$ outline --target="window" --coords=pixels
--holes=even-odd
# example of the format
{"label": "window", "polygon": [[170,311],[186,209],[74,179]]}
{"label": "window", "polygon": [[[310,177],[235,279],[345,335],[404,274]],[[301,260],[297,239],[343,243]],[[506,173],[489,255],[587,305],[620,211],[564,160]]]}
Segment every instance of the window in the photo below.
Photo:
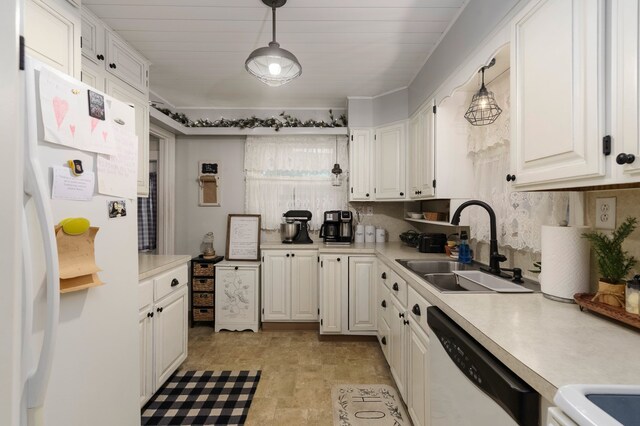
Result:
{"label": "window", "polygon": [[333,186],[331,170],[336,160],[336,144],[338,162],[343,170],[343,176],[347,176],[348,158],[346,137],[340,136],[336,140],[336,136],[269,136],[267,137],[248,137],[245,146],[245,166],[246,188],[245,208],[247,213],[262,215],[262,229],[277,230],[282,220],[282,214],[289,210],[309,210],[313,216],[311,223],[312,229],[319,229],[323,219],[323,211],[346,209],[348,196],[346,177],[340,186]]}

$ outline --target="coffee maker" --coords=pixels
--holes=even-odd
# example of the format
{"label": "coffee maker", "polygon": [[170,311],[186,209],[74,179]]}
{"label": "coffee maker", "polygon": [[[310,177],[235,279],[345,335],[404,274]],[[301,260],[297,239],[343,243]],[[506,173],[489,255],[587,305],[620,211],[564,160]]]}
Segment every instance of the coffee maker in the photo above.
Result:
{"label": "coffee maker", "polygon": [[321,236],[326,244],[351,244],[353,237],[353,217],[351,211],[326,211],[324,214],[324,223],[321,227],[320,232],[320,238]]}
{"label": "coffee maker", "polygon": [[[312,214],[310,211],[300,210],[290,210],[283,214],[283,216],[287,222],[292,221],[296,222],[300,222],[300,227],[296,234],[290,242],[295,244],[312,244],[313,242],[309,236],[308,229],[308,222],[312,219]],[[289,242],[285,240],[284,242]]]}

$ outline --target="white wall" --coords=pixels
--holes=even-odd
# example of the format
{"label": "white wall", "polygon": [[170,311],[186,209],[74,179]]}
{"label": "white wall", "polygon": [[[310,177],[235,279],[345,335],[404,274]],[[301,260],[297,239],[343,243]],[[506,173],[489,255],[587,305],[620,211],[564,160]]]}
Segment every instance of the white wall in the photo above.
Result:
{"label": "white wall", "polygon": [[373,99],[373,122],[375,126],[379,126],[390,123],[406,119],[409,117],[408,102],[408,89],[405,88]]}
{"label": "white wall", "polygon": [[352,97],[348,99],[348,109],[349,127],[354,128],[366,128],[374,126],[373,119],[373,99],[369,97]]}
{"label": "white wall", "polygon": [[[196,255],[200,253],[200,246],[203,236],[208,232],[214,232],[216,254],[224,255],[226,240],[227,214],[244,213],[245,186],[244,181],[244,137],[188,137],[178,136],[176,143],[176,217],[175,254]],[[198,207],[198,161],[218,162],[221,175],[221,207]]]}

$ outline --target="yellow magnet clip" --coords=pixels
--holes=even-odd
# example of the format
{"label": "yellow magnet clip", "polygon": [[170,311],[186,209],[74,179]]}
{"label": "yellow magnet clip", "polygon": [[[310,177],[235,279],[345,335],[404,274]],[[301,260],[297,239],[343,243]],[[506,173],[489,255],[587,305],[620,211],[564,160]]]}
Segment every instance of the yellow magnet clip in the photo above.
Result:
{"label": "yellow magnet clip", "polygon": [[62,220],[59,224],[64,232],[69,235],[80,235],[86,232],[90,227],[90,221],[85,218],[67,218]]}
{"label": "yellow magnet clip", "polygon": [[80,176],[83,172],[82,160],[68,160],[68,165],[75,176]]}

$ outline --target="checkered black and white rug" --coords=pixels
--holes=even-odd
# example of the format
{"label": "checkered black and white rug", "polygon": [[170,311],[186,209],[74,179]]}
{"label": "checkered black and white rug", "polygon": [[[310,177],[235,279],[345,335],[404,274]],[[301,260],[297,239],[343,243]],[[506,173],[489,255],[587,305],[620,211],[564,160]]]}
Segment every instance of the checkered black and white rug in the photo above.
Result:
{"label": "checkered black and white rug", "polygon": [[220,372],[206,371],[183,371],[175,374],[167,382],[152,398],[142,411],[141,425],[242,425],[246,420],[249,408],[260,378],[261,371],[224,371]]}

